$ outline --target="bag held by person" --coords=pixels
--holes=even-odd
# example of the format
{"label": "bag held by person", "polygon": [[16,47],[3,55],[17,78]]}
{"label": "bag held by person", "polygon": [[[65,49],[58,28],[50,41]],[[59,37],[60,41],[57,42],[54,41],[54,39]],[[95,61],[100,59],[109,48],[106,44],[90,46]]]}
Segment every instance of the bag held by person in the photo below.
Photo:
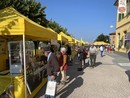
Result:
{"label": "bag held by person", "polygon": [[56,90],[56,81],[48,81],[47,84],[46,92],[45,93],[46,95],[55,96]]}

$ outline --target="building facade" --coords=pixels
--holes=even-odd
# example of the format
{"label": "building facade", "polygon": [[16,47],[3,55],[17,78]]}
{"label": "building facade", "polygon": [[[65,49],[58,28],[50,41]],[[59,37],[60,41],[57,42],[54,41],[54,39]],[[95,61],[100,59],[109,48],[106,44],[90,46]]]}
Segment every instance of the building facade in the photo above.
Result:
{"label": "building facade", "polygon": [[[126,13],[125,14],[123,13],[118,13],[118,10],[117,13],[116,28],[116,34],[115,45],[118,50],[118,51],[127,52],[127,51],[130,47],[130,0],[127,0]],[[116,0],[114,4],[114,5],[118,7],[118,0]]]}
{"label": "building facade", "polygon": [[116,34],[117,33],[113,32],[109,34],[110,38],[110,45],[114,45],[115,46]]}

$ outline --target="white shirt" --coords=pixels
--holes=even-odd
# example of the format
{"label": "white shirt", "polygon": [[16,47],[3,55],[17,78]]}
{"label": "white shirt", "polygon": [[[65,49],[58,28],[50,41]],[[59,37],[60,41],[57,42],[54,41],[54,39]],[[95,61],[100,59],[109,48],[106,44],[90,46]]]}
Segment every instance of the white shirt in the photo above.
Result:
{"label": "white shirt", "polygon": [[96,53],[97,51],[95,46],[92,47],[94,48],[90,47],[89,52],[92,53]]}
{"label": "white shirt", "polygon": [[100,51],[103,51],[104,49],[102,45],[100,48]]}
{"label": "white shirt", "polygon": [[50,56],[52,53],[51,51],[48,55],[47,60],[48,61],[50,57]]}

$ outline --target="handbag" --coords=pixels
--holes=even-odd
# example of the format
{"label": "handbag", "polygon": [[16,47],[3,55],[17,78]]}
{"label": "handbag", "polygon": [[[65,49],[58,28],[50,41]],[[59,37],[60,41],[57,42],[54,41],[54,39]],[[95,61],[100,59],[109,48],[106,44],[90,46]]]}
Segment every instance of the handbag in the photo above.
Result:
{"label": "handbag", "polygon": [[56,90],[56,81],[48,81],[47,84],[45,95],[46,93],[46,95],[55,96]]}

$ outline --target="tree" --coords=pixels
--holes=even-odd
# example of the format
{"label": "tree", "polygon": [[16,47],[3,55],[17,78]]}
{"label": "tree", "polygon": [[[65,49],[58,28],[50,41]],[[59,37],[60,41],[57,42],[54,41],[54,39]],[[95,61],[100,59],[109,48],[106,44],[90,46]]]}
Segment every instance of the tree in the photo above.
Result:
{"label": "tree", "polygon": [[56,21],[51,21],[53,20],[48,21],[46,18],[46,15],[44,10],[46,9],[46,6],[44,6],[42,7],[40,3],[41,2],[36,2],[36,0],[1,0],[0,3],[0,9],[1,9],[11,6],[21,13],[22,14],[35,22],[45,27],[48,27],[52,29],[56,32],[58,33],[63,32],[69,35],[71,35],[67,33],[67,29],[58,24]]}
{"label": "tree", "polygon": [[56,32],[58,33],[63,32],[67,34],[67,28],[65,28],[60,25],[55,21],[52,21],[52,18],[47,25],[47,27],[51,28],[52,29]]}
{"label": "tree", "polygon": [[48,21],[45,16],[46,16],[45,11],[43,11],[47,8],[45,7],[47,6],[41,7],[41,4],[40,3],[35,1],[36,0],[1,0],[0,3],[0,9],[1,9],[11,6],[21,13],[22,14],[32,20],[41,25],[46,27],[48,22]]}
{"label": "tree", "polygon": [[110,41],[110,39],[108,35],[104,36],[106,37],[106,41],[104,42],[109,43]]}
{"label": "tree", "polygon": [[95,41],[103,41],[109,43],[109,36],[102,34],[100,34],[96,39]]}

